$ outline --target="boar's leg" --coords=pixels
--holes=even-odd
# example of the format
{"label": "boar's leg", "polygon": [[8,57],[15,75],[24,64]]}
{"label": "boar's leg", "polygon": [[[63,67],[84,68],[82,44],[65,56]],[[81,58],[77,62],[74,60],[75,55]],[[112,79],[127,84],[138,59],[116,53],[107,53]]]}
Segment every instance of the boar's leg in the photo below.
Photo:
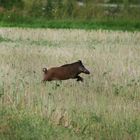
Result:
{"label": "boar's leg", "polygon": [[77,78],[77,81],[79,81],[83,82],[83,78],[77,75],[75,78]]}

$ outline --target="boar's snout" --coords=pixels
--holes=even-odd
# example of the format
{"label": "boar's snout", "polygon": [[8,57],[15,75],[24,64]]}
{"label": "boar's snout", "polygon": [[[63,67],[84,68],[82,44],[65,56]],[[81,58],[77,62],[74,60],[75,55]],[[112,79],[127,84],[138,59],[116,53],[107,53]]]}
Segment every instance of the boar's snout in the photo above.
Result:
{"label": "boar's snout", "polygon": [[86,74],[90,74],[89,70],[85,69],[84,72]]}
{"label": "boar's snout", "polygon": [[83,66],[81,66],[80,69],[80,71],[86,74],[90,74],[89,70],[88,70]]}

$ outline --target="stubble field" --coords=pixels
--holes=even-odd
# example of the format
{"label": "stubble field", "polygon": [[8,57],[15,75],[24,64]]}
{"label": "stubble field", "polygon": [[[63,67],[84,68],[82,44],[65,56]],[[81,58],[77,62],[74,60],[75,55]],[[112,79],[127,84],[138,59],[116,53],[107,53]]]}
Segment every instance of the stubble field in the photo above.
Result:
{"label": "stubble field", "polygon": [[[92,31],[88,30],[40,29],[3,28],[1,28],[0,31],[0,139],[4,140],[13,139],[29,140],[62,139],[73,139],[75,140],[86,139],[93,140],[91,139],[114,140],[136,140],[140,139],[140,32],[103,31],[103,30]],[[92,73],[89,75],[80,74],[84,79],[84,83],[69,80],[58,83],[61,85],[57,87],[55,81],[44,84],[41,83],[42,77],[42,68],[45,67],[49,68],[55,66],[59,66],[64,64],[73,62],[81,59],[85,67]]]}

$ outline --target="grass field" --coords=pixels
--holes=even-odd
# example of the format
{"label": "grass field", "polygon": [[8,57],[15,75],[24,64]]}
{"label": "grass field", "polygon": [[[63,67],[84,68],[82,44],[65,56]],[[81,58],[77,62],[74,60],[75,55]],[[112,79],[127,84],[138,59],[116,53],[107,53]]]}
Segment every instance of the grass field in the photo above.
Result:
{"label": "grass field", "polygon": [[15,15],[15,18],[9,19],[8,19],[5,21],[4,21],[0,19],[0,27],[11,27],[34,28],[43,28],[62,29],[84,29],[88,30],[92,29],[96,30],[100,29],[111,30],[136,31],[140,31],[140,21],[135,19],[128,19],[130,20],[124,19],[112,19],[96,20],[86,21],[88,20],[67,20],[69,19],[63,20],[51,20],[39,19],[21,18],[23,17],[17,18]]}
{"label": "grass field", "polygon": [[[2,28],[0,30],[0,140],[64,140],[87,140],[140,140],[140,32],[105,31],[101,30],[95,31],[57,29],[36,29]],[[81,74],[81,76],[85,78],[83,83],[79,83],[75,80],[71,80],[63,81],[58,88],[55,81],[46,83],[46,85],[41,83],[42,77],[42,68],[45,67],[59,66],[66,63],[70,63],[78,60],[81,59],[86,68],[90,70],[91,74],[87,75]]]}

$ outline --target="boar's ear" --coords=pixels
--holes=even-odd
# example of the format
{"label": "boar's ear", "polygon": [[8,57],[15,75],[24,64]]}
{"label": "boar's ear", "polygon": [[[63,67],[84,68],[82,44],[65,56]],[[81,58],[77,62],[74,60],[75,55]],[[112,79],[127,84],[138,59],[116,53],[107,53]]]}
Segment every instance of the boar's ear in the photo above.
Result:
{"label": "boar's ear", "polygon": [[80,60],[77,61],[80,63],[82,63],[82,61]]}

